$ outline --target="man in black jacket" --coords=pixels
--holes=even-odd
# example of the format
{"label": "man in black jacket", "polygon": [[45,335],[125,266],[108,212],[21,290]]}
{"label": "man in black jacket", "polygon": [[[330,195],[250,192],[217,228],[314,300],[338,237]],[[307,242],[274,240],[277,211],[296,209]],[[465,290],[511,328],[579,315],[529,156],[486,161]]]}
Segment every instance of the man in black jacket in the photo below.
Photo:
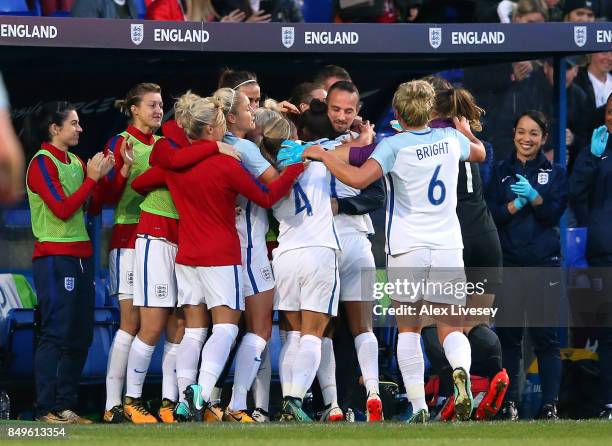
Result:
{"label": "man in black jacket", "polygon": [[[521,113],[527,110],[537,110],[545,114],[552,124],[547,145],[548,150],[558,145],[554,106],[554,74],[553,63],[550,58],[544,61],[542,70],[535,70],[529,78],[512,86],[503,99],[502,106],[495,111],[496,118],[492,137],[498,160],[504,159],[513,151],[512,128],[515,118]],[[568,173],[572,167],[579,150],[587,144],[590,136],[589,129],[589,118],[592,114],[593,105],[589,103],[586,93],[578,86],[573,83],[574,79],[577,75],[579,59],[570,56],[567,60],[566,82],[567,86],[567,117],[566,142],[568,153]]]}

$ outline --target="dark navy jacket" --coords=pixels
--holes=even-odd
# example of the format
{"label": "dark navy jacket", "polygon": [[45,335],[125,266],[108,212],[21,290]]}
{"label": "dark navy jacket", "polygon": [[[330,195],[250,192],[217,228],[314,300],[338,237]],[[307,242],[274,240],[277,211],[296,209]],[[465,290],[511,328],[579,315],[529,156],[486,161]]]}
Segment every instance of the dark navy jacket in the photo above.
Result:
{"label": "dark navy jacket", "polygon": [[[566,171],[562,166],[549,162],[540,150],[537,157],[524,165],[517,159],[515,153],[505,160],[498,162],[494,167],[486,195],[487,204],[498,228],[505,266],[552,266],[560,264],[561,251],[558,227],[559,221],[566,208],[568,187]],[[516,174],[522,174],[538,192],[544,201],[539,207],[528,204],[512,216],[506,206],[517,197],[509,187],[518,181]]]}
{"label": "dark navy jacket", "polygon": [[588,261],[591,266],[605,266],[612,265],[612,135],[608,140],[607,146],[600,159],[591,154],[590,147],[586,147],[578,156],[570,180],[570,203],[576,215],[579,226],[587,226],[588,232],[586,253]]}

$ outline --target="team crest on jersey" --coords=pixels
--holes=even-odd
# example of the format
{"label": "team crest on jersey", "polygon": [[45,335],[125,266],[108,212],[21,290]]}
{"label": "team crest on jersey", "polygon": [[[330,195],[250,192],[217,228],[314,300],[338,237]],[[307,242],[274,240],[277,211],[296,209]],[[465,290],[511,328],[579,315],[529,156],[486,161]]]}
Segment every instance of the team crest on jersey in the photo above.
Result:
{"label": "team crest on jersey", "polygon": [[265,267],[260,270],[263,280],[268,281],[273,281],[274,279],[272,271],[270,267]]}
{"label": "team crest on jersey", "polygon": [[293,27],[282,27],[282,41],[283,45],[287,48],[291,48],[293,46],[295,37],[295,28]]}
{"label": "team crest on jersey", "polygon": [[133,271],[127,271],[126,274],[126,280],[129,286],[133,286]]}
{"label": "team crest on jersey", "polygon": [[140,45],[143,42],[144,38],[144,25],[142,24],[131,24],[131,38],[132,42],[136,45]]}
{"label": "team crest on jersey", "polygon": [[64,286],[67,291],[73,291],[75,286],[75,278],[73,277],[65,277],[64,280]]}
{"label": "team crest on jersey", "polygon": [[548,183],[549,181],[549,174],[545,172],[542,172],[538,174],[538,179],[537,179],[539,184],[544,185]]}
{"label": "team crest on jersey", "polygon": [[156,284],[155,287],[155,293],[156,297],[162,299],[167,297],[168,295],[168,284]]}
{"label": "team crest on jersey", "polygon": [[430,27],[429,30],[429,42],[431,46],[435,49],[436,49],[441,46],[442,40],[442,29],[440,28],[434,28]]}
{"label": "team crest on jersey", "polygon": [[578,47],[582,47],[586,44],[587,40],[587,27],[585,26],[574,26],[574,39],[575,43]]}

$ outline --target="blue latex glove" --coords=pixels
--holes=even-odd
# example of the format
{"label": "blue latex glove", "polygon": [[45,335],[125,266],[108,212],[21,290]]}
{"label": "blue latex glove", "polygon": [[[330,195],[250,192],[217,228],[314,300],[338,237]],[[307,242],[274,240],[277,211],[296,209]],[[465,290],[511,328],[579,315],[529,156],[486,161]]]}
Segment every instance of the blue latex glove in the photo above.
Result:
{"label": "blue latex glove", "polygon": [[302,144],[298,142],[289,140],[286,140],[281,143],[281,148],[277,155],[277,164],[279,168],[284,168],[292,164],[298,163],[302,163],[302,155],[305,148],[312,144]]}
{"label": "blue latex glove", "polygon": [[515,207],[517,210],[521,210],[528,202],[526,198],[521,197],[517,197],[513,202]]}
{"label": "blue latex glove", "polygon": [[523,175],[517,174],[518,181],[511,186],[511,190],[520,197],[522,197],[526,199],[530,202],[536,199],[538,195],[537,190],[533,188],[529,182]]}
{"label": "blue latex glove", "polygon": [[594,130],[592,135],[591,142],[591,153],[598,158],[601,157],[606,147],[609,135],[607,128],[604,124]]}

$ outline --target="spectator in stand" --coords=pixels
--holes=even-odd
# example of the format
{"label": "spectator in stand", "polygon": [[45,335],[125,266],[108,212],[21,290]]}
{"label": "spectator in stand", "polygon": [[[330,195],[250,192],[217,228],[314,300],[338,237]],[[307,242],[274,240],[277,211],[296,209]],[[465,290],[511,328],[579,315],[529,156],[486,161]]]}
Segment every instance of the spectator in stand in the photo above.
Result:
{"label": "spectator in stand", "polygon": [[[569,198],[579,224],[588,228],[586,255],[590,267],[596,269],[590,272],[602,282],[600,294],[606,292],[608,305],[597,308],[600,325],[597,330],[599,344],[600,382],[602,410],[600,417],[612,421],[612,309],[609,305],[609,299],[611,283],[610,268],[612,264],[612,238],[609,231],[610,221],[612,214],[612,184],[610,180],[612,173],[612,105],[612,93],[607,99],[605,111],[605,125],[596,129],[593,133],[590,150],[584,150],[579,154],[570,182]],[[592,298],[598,298],[595,294]]]}
{"label": "spectator in stand", "polygon": [[414,22],[418,18],[420,10],[423,4],[423,0],[374,0],[369,2],[363,1],[359,3],[355,2],[336,2],[334,14],[335,22],[348,22],[385,23],[408,22]]}
{"label": "spectator in stand", "polygon": [[607,98],[612,94],[612,52],[604,52],[587,55],[588,64],[584,67],[581,67],[575,81],[586,93],[590,104],[595,106],[594,115],[590,123],[592,129],[602,124],[604,120],[604,113]]}
{"label": "spectator in stand", "polygon": [[[499,159],[504,159],[509,153],[514,144],[511,135],[513,117],[523,110],[539,110],[547,116],[554,116],[554,71],[552,59],[545,59],[542,69],[534,70],[529,78],[519,83],[514,84],[506,94],[502,102],[502,106],[496,110],[496,120],[492,134],[492,141],[497,153],[502,155]],[[578,71],[579,58],[569,56],[566,60],[567,112],[566,145],[568,152],[568,171],[570,171],[579,150],[587,144],[589,139],[589,118],[593,113],[586,94],[581,88],[573,83]],[[545,152],[556,145],[556,124],[553,120],[545,148]]]}
{"label": "spectator in stand", "polygon": [[212,2],[216,10],[221,16],[225,16],[237,9],[243,12],[246,17],[246,22],[302,22],[304,21],[300,6],[296,0],[213,0]]}
{"label": "spectator in stand", "polygon": [[564,13],[563,22],[594,22],[596,17],[598,14],[599,5],[598,0],[565,0],[563,8],[563,15]]}
{"label": "spectator in stand", "polygon": [[40,0],[43,15],[46,16],[52,15],[58,12],[70,13],[72,7],[75,0]]}
{"label": "spectator in stand", "polygon": [[[493,124],[492,120],[500,106],[500,100],[511,87],[530,77],[534,69],[534,61],[520,61],[520,62],[496,64],[485,67],[469,67],[464,70],[464,85],[472,92],[478,103],[489,113],[483,117],[484,130],[481,135],[484,139],[493,140]],[[510,18],[513,23],[544,23],[548,18],[548,10],[546,4],[541,0],[521,0],[514,5]],[[483,76],[484,69],[487,75]]]}
{"label": "spectator in stand", "polygon": [[544,0],[547,6],[549,11],[549,20],[555,22],[559,22],[563,21],[563,2],[560,0]]}
{"label": "spectator in stand", "polygon": [[220,16],[215,9],[211,0],[156,0],[147,7],[145,18],[151,20],[180,21],[204,21],[209,22],[213,21],[228,22],[243,22],[246,18],[246,14],[237,8],[224,16]]}
{"label": "spectator in stand", "polygon": [[135,0],[75,0],[71,13],[73,17],[90,18],[133,19],[138,19],[138,11]]}
{"label": "spectator in stand", "polygon": [[558,229],[559,221],[565,210],[567,198],[567,179],[564,167],[549,161],[541,150],[549,134],[545,116],[540,111],[530,110],[519,115],[513,127],[514,152],[495,166],[487,191],[486,198],[489,209],[497,226],[503,254],[504,283],[498,304],[500,311],[496,318],[498,335],[502,345],[503,365],[511,379],[503,411],[506,419],[517,419],[515,406],[519,396],[519,377],[525,312],[529,323],[528,328],[537,358],[542,386],[542,405],[540,419],[557,419],[557,405],[561,376],[561,361],[556,329],[551,321],[551,308],[559,308],[561,288],[561,247]]}
{"label": "spectator in stand", "polygon": [[548,20],[549,16],[549,10],[544,0],[521,0],[516,3],[512,1],[506,0],[499,3],[497,10],[501,23],[542,23]]}
{"label": "spectator in stand", "polygon": [[317,87],[325,89],[325,91],[329,91],[329,88],[335,83],[339,81],[345,81],[352,82],[351,76],[346,69],[337,65],[325,65],[322,69],[318,71],[313,80],[313,82]]}
{"label": "spectator in stand", "polygon": [[0,76],[0,203],[10,203],[17,200],[23,192],[23,184],[24,158],[23,151],[14,130],[10,119],[8,97],[1,75]]}

